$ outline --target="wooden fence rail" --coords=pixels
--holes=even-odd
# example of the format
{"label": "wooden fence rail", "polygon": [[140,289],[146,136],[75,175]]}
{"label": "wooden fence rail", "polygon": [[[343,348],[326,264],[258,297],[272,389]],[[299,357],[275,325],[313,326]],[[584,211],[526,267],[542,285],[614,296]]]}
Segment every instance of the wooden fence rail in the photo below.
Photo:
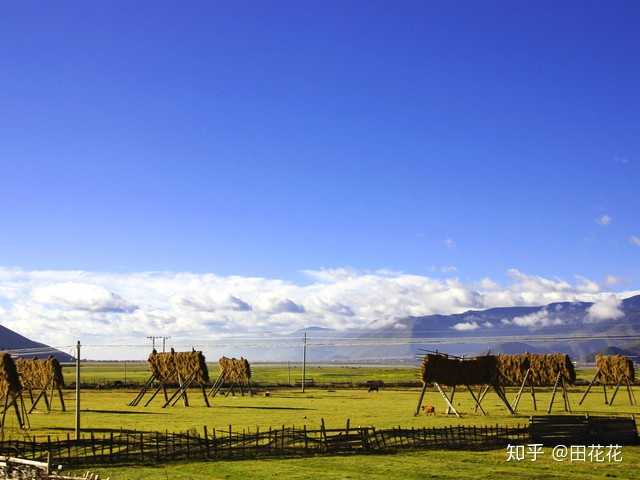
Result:
{"label": "wooden fence rail", "polygon": [[351,427],[347,424],[343,429],[309,429],[305,426],[248,430],[218,429],[203,428],[198,432],[193,431],[181,433],[129,431],[107,432],[84,434],[80,439],[44,437],[37,437],[0,441],[0,454],[36,460],[48,458],[53,462],[71,466],[117,463],[132,464],[172,461],[176,460],[250,458],[276,456],[299,456],[321,454],[360,453],[379,453],[401,449],[438,448],[493,448],[503,446],[509,443],[524,442],[529,439],[528,426],[463,426],[428,428],[410,428],[402,427],[379,429],[372,427]]}
{"label": "wooden fence rail", "polygon": [[319,429],[310,429],[306,426],[245,430],[234,430],[231,425],[224,429],[204,427],[198,431],[194,430],[180,433],[131,431],[87,432],[77,439],[44,436],[0,441],[0,455],[40,461],[47,458],[54,463],[71,466],[107,464],[141,464],[182,460],[231,459],[357,453],[381,453],[407,449],[443,448],[450,449],[484,449],[504,447],[508,444],[543,443],[586,444],[590,442],[612,442],[622,444],[636,444],[639,440],[634,417],[555,416],[532,417],[527,425],[505,426],[500,425],[431,427],[416,428],[398,427],[378,429],[372,426],[351,427],[348,420],[345,428],[326,428],[323,420]]}

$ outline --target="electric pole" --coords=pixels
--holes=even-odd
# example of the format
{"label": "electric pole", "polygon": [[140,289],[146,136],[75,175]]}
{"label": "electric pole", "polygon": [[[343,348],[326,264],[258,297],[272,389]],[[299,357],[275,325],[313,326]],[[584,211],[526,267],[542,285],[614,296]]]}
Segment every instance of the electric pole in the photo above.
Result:
{"label": "electric pole", "polygon": [[155,349],[155,345],[156,339],[160,340],[161,338],[162,342],[162,351],[164,354],[165,350],[166,340],[172,338],[168,336],[148,336],[145,338],[152,340],[152,347],[154,351]]}
{"label": "electric pole", "polygon": [[307,335],[306,330],[304,334],[303,353],[303,361],[302,380],[301,385],[303,394],[305,391],[306,369],[306,361],[307,339]]}
{"label": "electric pole", "polygon": [[76,440],[80,440],[80,367],[81,345],[80,341],[78,339],[76,349],[76,375],[75,408],[75,434]]}

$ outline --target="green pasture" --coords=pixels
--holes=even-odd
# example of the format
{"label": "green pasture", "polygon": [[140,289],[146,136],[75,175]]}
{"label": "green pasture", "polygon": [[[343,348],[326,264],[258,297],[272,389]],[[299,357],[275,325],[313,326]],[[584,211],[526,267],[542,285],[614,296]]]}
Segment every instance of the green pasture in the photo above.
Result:
{"label": "green pasture", "polygon": [[[405,383],[419,380],[417,367],[404,365],[396,366],[340,365],[326,365],[308,364],[306,368],[306,377],[316,383],[342,383],[347,382],[360,383],[369,380],[380,380],[390,383]],[[142,383],[149,377],[149,368],[147,362],[83,362],[81,369],[81,383],[102,384],[116,381]],[[294,384],[299,383],[302,377],[302,367],[300,363],[259,364],[254,363],[251,368],[253,380],[259,384],[280,385]],[[66,383],[75,382],[75,370],[73,366],[65,366],[63,370]],[[219,372],[219,367],[217,363],[208,363],[209,376],[213,383]]]}
{"label": "green pasture", "polygon": [[254,480],[283,479],[324,479],[411,480],[416,479],[471,480],[485,479],[491,480],[545,479],[564,480],[591,480],[612,479],[631,480],[640,479],[640,447],[623,447],[622,463],[593,463],[589,462],[571,463],[567,462],[557,463],[550,458],[551,449],[545,449],[545,453],[536,461],[506,462],[506,450],[476,451],[429,450],[386,455],[317,457],[296,459],[276,459],[233,461],[199,462],[142,467],[125,467],[97,471],[102,474],[110,475],[112,480],[152,480],[160,479],[183,480],[198,480],[250,478]]}
{"label": "green pasture", "polygon": [[[306,371],[306,378],[320,384],[353,382],[360,383],[370,380],[381,380],[387,383],[402,383],[419,381],[419,367],[412,365],[390,365],[386,366],[374,365],[307,364]],[[81,383],[96,384],[103,384],[117,381],[133,383],[143,383],[149,376],[149,368],[147,362],[143,361],[130,362],[92,362],[82,362],[81,375]],[[251,365],[253,380],[259,384],[278,385],[296,384],[300,382],[302,375],[302,364],[293,362],[289,364],[283,363],[255,363]],[[590,381],[594,373],[594,367],[577,368],[578,379],[582,381]],[[71,383],[75,381],[75,368],[67,364],[63,369],[65,381]],[[208,363],[209,375],[213,382],[219,373],[218,363]]]}
{"label": "green pasture", "polygon": [[[511,416],[494,393],[489,393],[483,404],[489,415],[475,414],[470,394],[464,390],[457,391],[454,402],[463,418],[444,415],[446,404],[437,392],[428,389],[424,402],[435,406],[437,416],[413,416],[420,388],[384,388],[379,392],[368,393],[364,388],[314,388],[302,393],[299,388],[282,388],[270,390],[270,396],[263,395],[268,388],[262,388],[256,396],[216,396],[209,409],[204,404],[201,391],[194,389],[189,392],[191,407],[186,408],[180,404],[163,410],[160,394],[149,407],[128,407],[127,403],[138,393],[133,388],[112,390],[88,389],[82,391],[81,408],[82,427],[86,433],[123,429],[202,432],[203,426],[226,430],[230,424],[235,430],[276,427],[291,425],[317,428],[323,418],[328,428],[343,427],[349,418],[351,426],[373,425],[379,428],[395,426],[422,427],[464,424],[470,425],[525,424],[534,412],[530,395],[523,396],[517,416]],[[447,451],[428,451],[387,455],[323,457],[281,460],[198,462],[149,467],[119,467],[99,472],[110,474],[112,480],[164,478],[178,479],[231,478],[249,475],[257,479],[268,478],[473,478],[640,478],[636,467],[640,458],[640,448],[626,447],[623,465],[559,464],[543,459],[538,462],[505,463],[503,451],[477,452]],[[394,379],[416,379],[414,367],[336,366],[316,366],[309,367],[309,375],[316,383],[352,381],[357,382],[378,378],[390,383]],[[60,412],[56,400],[53,413],[35,412],[30,416],[32,428],[28,435],[49,435],[63,438],[74,430],[74,391],[64,390],[67,412]],[[582,406],[577,405],[585,386],[569,388],[571,403],[575,413],[589,413],[594,415],[639,414],[640,408],[629,406],[626,391],[620,389],[614,406],[605,405],[601,388],[595,389]],[[287,383],[288,373],[286,365],[254,366],[254,378],[259,383]],[[86,365],[82,373],[118,379],[115,363]],[[539,414],[546,413],[551,393],[549,388],[536,390]],[[17,431],[14,417],[8,415],[5,436],[22,436],[26,433]],[[136,364],[136,374],[146,379],[146,364]],[[557,394],[554,412],[561,412],[561,395]],[[509,388],[506,393],[510,400],[515,396],[517,389]],[[585,379],[591,372],[581,371],[580,375]],[[640,388],[635,386],[635,394],[640,400]]]}

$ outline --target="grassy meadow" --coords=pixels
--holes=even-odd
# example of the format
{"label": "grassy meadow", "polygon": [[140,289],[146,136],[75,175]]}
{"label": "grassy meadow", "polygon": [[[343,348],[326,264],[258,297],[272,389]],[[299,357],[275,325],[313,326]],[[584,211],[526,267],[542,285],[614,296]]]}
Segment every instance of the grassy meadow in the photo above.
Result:
{"label": "grassy meadow", "polygon": [[[468,392],[459,389],[454,402],[463,418],[444,415],[445,403],[438,393],[428,389],[424,402],[435,405],[437,416],[413,416],[419,392],[418,388],[384,388],[379,392],[368,393],[364,388],[314,388],[301,393],[299,388],[280,388],[271,390],[269,398],[264,395],[264,389],[256,396],[218,396],[212,400],[211,408],[206,408],[199,390],[190,391],[190,409],[180,405],[162,410],[160,394],[149,407],[128,407],[127,403],[136,395],[136,389],[99,390],[89,389],[82,391],[82,425],[86,432],[123,429],[183,431],[189,430],[201,432],[203,427],[227,429],[230,424],[236,430],[275,427],[286,425],[318,427],[323,418],[328,428],[344,426],[348,418],[352,425],[427,427],[448,425],[525,424],[534,413],[530,395],[523,395],[517,416],[511,416],[494,393],[489,393],[482,404],[489,416],[474,413],[472,399]],[[383,478],[605,478],[640,478],[634,467],[640,459],[640,447],[625,447],[623,465],[559,464],[543,459],[537,462],[505,463],[505,451],[475,452],[449,451],[427,451],[387,455],[322,457],[299,459],[199,462],[142,467],[116,467],[99,473],[110,473],[112,480],[164,478],[178,479],[231,478],[249,474],[256,478]],[[308,367],[308,374],[316,383],[333,382],[361,382],[371,379],[406,381],[417,379],[415,367],[335,366],[316,366]],[[32,428],[29,434],[65,437],[74,427],[74,391],[65,389],[66,412],[61,412],[55,401],[56,412],[34,412],[30,417]],[[609,414],[637,414],[640,409],[629,405],[625,391],[620,390],[613,408],[604,404],[602,389],[595,389],[582,406],[577,405],[585,386],[570,388],[570,398],[574,413]],[[260,383],[287,383],[288,373],[286,365],[255,365],[253,378]],[[97,377],[122,380],[120,363],[86,365],[83,370],[83,381]],[[545,413],[550,399],[550,389],[537,389],[538,414]],[[135,368],[128,367],[128,375],[136,375],[144,381],[147,375],[146,364],[135,364]],[[7,435],[24,435],[15,428],[15,418],[7,416]],[[561,395],[556,395],[555,412],[561,412]],[[507,391],[511,400],[517,389],[512,388]],[[580,371],[580,377],[589,377],[590,371]],[[635,393],[640,399],[640,388],[636,387]]]}

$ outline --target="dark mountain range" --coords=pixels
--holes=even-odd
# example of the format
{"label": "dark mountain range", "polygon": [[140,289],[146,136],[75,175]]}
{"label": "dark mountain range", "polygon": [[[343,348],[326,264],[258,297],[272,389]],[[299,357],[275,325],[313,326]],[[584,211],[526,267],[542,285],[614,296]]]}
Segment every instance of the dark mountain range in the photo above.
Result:
{"label": "dark mountain range", "polygon": [[[473,310],[453,315],[432,315],[399,319],[392,325],[383,328],[340,331],[322,327],[310,327],[282,336],[282,344],[257,347],[237,347],[238,352],[225,349],[225,355],[242,355],[254,361],[300,361],[302,356],[302,337],[306,331],[308,339],[307,360],[313,362],[413,361],[425,349],[468,355],[483,353],[562,352],[570,354],[575,360],[592,361],[596,352],[617,353],[640,357],[640,343],[639,339],[591,339],[571,340],[567,337],[640,335],[640,295],[625,299],[618,305],[614,304],[596,310],[590,302],[563,302],[540,306],[492,308],[485,310]],[[49,348],[47,346],[30,340],[0,325],[0,350]],[[62,361],[72,361],[74,357],[55,350],[55,356]],[[561,337],[554,341],[548,337]]]}
{"label": "dark mountain range", "polygon": [[[605,309],[592,309],[593,304],[588,302],[560,302],[541,306],[493,308],[485,310],[472,310],[458,314],[409,317],[398,320],[394,325],[380,329],[339,332],[322,329],[322,337],[357,337],[371,340],[371,345],[322,346],[314,348],[307,356],[315,361],[374,359],[385,360],[412,359],[424,349],[444,351],[449,353],[471,355],[489,351],[497,353],[550,352],[562,352],[570,354],[575,360],[592,361],[596,352],[624,352],[628,355],[640,355],[640,344],[638,340],[596,339],[550,341],[547,337],[603,336],[640,335],[640,295],[624,299],[619,305],[610,305]],[[406,337],[407,341],[398,345],[375,345],[375,339]],[[311,343],[318,332],[308,330]],[[477,338],[491,338],[481,343]],[[451,344],[451,339],[460,340]]]}
{"label": "dark mountain range", "polygon": [[45,358],[51,355],[58,359],[61,362],[67,362],[74,361],[74,357],[55,349],[51,349],[45,344],[33,341],[1,325],[0,326],[0,351],[8,351],[21,350],[35,352],[32,354],[21,354],[21,358],[32,358],[37,356],[39,358]]}

